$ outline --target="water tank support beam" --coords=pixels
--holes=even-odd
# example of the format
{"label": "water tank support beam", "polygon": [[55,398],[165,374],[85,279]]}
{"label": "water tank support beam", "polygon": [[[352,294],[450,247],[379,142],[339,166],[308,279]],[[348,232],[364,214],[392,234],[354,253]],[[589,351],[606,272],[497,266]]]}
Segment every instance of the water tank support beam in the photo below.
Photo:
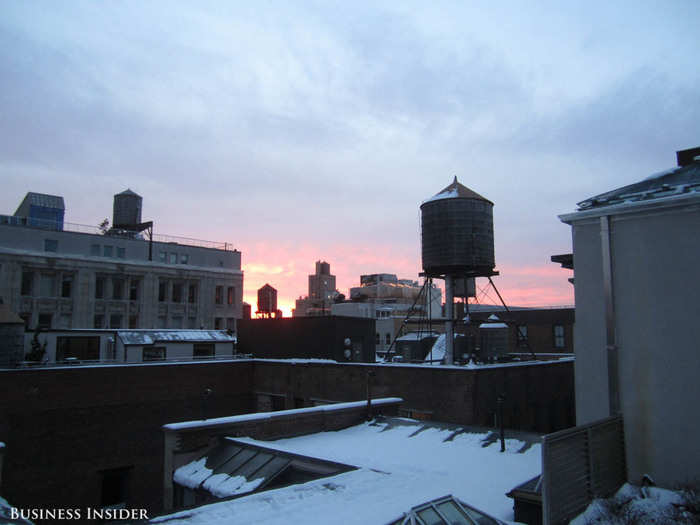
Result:
{"label": "water tank support beam", "polygon": [[[508,315],[510,321],[511,318],[511,313],[497,288],[489,275],[488,280],[490,284],[496,293],[504,308]],[[534,352],[530,346],[527,338],[523,338],[525,345],[530,352],[532,359],[536,361],[536,356]],[[518,339],[523,335],[520,330],[516,323],[516,331],[518,331]]]}
{"label": "water tank support beam", "polygon": [[446,341],[445,364],[450,365],[454,364],[454,277],[450,275],[445,275],[445,292],[446,296],[445,301],[445,310],[446,322],[445,327]]}

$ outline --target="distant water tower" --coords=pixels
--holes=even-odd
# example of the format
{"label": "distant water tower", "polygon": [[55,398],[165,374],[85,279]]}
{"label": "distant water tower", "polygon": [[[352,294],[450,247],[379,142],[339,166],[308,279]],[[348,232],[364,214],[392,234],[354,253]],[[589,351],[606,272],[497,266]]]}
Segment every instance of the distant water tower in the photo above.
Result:
{"label": "distant water tower", "polygon": [[118,194],[114,195],[113,210],[113,216],[112,227],[132,231],[137,231],[136,226],[142,223],[142,197],[128,189]]}
{"label": "distant water tower", "polygon": [[493,222],[493,203],[459,183],[456,176],[452,183],[437,194],[423,202],[421,206],[421,228],[422,264],[425,276],[444,279],[446,298],[446,358],[448,365],[454,362],[454,328],[453,321],[455,280],[464,280],[477,277],[490,277],[497,274],[495,270]]}

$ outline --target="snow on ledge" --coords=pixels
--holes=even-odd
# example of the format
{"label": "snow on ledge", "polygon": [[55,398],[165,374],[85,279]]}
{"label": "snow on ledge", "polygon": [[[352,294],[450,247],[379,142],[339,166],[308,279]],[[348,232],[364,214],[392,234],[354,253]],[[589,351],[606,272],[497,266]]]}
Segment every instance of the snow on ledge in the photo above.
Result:
{"label": "snow on ledge", "polygon": [[[367,406],[367,400],[362,401],[349,402],[286,410],[270,412],[245,414],[211,419],[172,423],[163,425],[163,429],[167,431],[178,431],[222,427],[240,423],[259,421],[264,421],[294,415],[334,412],[357,408],[362,408]],[[387,398],[371,399],[371,407],[377,407],[404,402],[402,398],[395,397]]]}

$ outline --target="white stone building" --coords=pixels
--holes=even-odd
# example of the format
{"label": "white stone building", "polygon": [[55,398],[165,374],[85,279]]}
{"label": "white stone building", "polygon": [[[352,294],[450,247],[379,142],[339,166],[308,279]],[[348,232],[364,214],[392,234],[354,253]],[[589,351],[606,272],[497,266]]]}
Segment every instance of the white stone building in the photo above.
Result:
{"label": "white stone building", "polygon": [[[28,329],[123,329],[127,328],[170,329],[194,328],[235,330],[236,320],[241,317],[243,278],[240,253],[228,244],[154,235],[152,242],[142,230],[153,223],[133,224],[135,231],[80,226],[62,222],[63,198],[30,193],[14,216],[0,216],[0,299],[24,319]],[[123,209],[117,221],[117,198],[122,196],[139,201],[133,218],[140,223],[140,198],[131,191],[115,196],[115,224],[123,223]],[[60,222],[49,220],[52,204]],[[37,204],[30,209],[26,202],[29,196]],[[31,213],[28,217],[18,212]]]}

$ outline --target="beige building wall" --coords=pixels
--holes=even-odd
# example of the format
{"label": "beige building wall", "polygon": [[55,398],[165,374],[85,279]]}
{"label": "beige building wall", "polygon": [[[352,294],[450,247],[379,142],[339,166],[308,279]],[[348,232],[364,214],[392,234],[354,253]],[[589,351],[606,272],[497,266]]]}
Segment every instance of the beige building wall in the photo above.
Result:
{"label": "beige building wall", "polygon": [[38,326],[55,329],[104,328],[183,328],[234,329],[242,310],[243,273],[240,268],[240,252],[173,243],[153,242],[153,261],[148,260],[149,243],[144,240],[74,232],[46,230],[0,224],[0,299],[25,320],[30,330]]}

